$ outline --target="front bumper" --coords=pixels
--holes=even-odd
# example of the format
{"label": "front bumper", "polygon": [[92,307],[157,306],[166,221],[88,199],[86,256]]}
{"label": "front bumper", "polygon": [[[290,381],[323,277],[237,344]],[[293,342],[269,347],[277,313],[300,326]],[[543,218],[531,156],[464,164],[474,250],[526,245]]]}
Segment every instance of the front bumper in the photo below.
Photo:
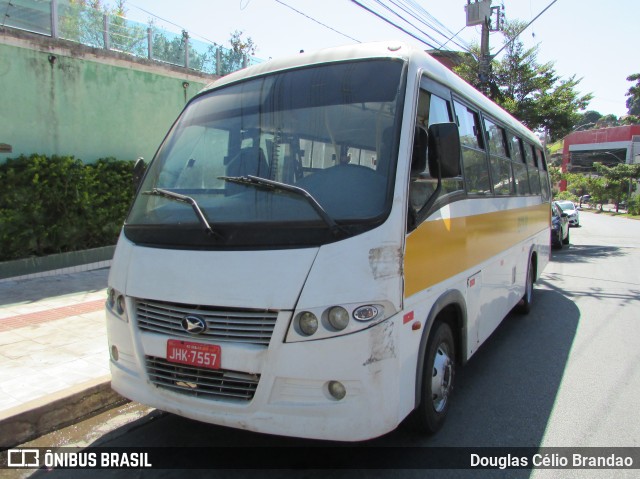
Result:
{"label": "front bumper", "polygon": [[[134,330],[134,324],[120,320],[107,309],[107,323],[110,351],[114,345],[118,351],[117,358],[111,356],[112,388],[129,399],[202,422],[271,434],[329,440],[357,441],[379,436],[394,429],[401,420],[398,406],[400,393],[399,364],[395,346],[397,326],[393,318],[358,333],[323,340],[292,343],[282,342],[291,317],[289,312],[281,312],[269,347],[231,343],[219,343],[222,349],[222,368],[260,377],[251,400],[243,401],[220,398],[212,399],[176,392],[153,383],[147,371],[146,357],[166,358],[167,336]],[[346,396],[340,400],[333,399],[328,390],[328,381],[339,381],[346,387]]]}

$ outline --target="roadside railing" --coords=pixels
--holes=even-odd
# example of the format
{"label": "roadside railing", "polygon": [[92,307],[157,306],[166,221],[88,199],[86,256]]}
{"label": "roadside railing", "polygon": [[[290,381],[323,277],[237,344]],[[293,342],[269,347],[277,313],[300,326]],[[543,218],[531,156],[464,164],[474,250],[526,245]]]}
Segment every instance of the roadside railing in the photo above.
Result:
{"label": "roadside railing", "polygon": [[152,21],[146,24],[130,20],[124,17],[80,5],[72,0],[0,0],[0,26],[6,26],[56,38],[68,40],[96,48],[100,48],[189,68],[211,74],[224,75],[254,64],[261,63],[260,59],[246,55],[210,42],[197,40],[191,37],[187,31],[177,33],[155,26]]}

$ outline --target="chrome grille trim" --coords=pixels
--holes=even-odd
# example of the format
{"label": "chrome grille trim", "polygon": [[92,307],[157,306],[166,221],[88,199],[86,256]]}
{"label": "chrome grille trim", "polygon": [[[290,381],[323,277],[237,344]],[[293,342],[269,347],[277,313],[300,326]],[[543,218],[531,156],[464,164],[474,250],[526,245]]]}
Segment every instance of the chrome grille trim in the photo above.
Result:
{"label": "chrome grille trim", "polygon": [[[139,299],[135,299],[138,328],[142,331],[147,331],[172,336],[208,339],[219,342],[241,342],[268,346],[276,323],[278,311],[236,310],[225,309],[208,306],[193,306],[175,303]],[[188,334],[181,326],[182,319],[188,315],[198,316],[205,320],[207,327],[206,331],[197,335]]]}
{"label": "chrome grille trim", "polygon": [[252,400],[259,382],[260,375],[220,369],[215,370],[173,363],[169,362],[165,359],[152,356],[145,356],[146,369],[151,382],[158,387],[182,394],[209,399],[223,399],[247,402]]}

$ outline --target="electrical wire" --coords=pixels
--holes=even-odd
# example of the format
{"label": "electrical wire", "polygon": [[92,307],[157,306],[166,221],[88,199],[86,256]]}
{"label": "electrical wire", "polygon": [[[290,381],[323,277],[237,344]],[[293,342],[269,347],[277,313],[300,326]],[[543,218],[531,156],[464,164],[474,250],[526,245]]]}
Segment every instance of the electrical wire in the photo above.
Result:
{"label": "electrical wire", "polygon": [[495,57],[502,51],[515,41],[516,38],[543,14],[554,4],[559,0],[554,0],[546,7],[534,18],[526,25],[511,39],[500,48],[496,53],[491,56]]}
{"label": "electrical wire", "polygon": [[275,1],[299,14],[312,21],[341,35],[354,41],[358,43],[362,43],[361,41],[354,38],[329,26],[302,12],[287,4],[280,0],[275,0]]}
{"label": "electrical wire", "polygon": [[377,12],[368,7],[357,0],[351,0],[351,1],[370,13],[374,15],[413,38],[428,46],[431,48],[435,49],[436,47],[427,42],[422,38],[419,37],[398,25],[394,23]]}
{"label": "electrical wire", "polygon": [[[374,0],[376,3],[401,20],[416,30],[434,43],[439,44],[439,42],[429,34],[419,28],[397,12],[393,10],[390,6],[384,3],[380,0]],[[437,49],[437,47],[430,43],[423,41],[433,49]],[[398,6],[393,0],[391,0],[391,3]],[[393,25],[397,25],[391,22]]]}
{"label": "electrical wire", "polygon": [[[454,34],[445,26],[434,17],[412,0],[409,5],[403,0],[389,0],[391,5],[381,0],[372,0],[380,9],[376,9],[358,0],[350,0],[355,4],[386,22],[397,29],[435,50],[442,50],[446,44],[451,41],[464,51],[470,52],[470,48],[467,44],[452,40],[462,31],[462,29]],[[381,9],[390,13],[402,23],[407,25],[412,29],[418,33],[410,31],[404,26],[382,14]],[[431,34],[426,32],[424,28],[428,28],[438,35],[443,37],[444,40],[438,40]]]}
{"label": "electrical wire", "polygon": [[[446,43],[453,40],[464,28],[464,26],[458,33],[454,33],[434,16],[414,0],[391,0],[394,4],[398,6],[414,18],[428,27],[439,35],[446,39]],[[461,40],[452,42],[467,52],[470,46]],[[443,46],[444,45],[441,40],[439,43]],[[404,7],[398,4],[399,3],[404,5]]]}

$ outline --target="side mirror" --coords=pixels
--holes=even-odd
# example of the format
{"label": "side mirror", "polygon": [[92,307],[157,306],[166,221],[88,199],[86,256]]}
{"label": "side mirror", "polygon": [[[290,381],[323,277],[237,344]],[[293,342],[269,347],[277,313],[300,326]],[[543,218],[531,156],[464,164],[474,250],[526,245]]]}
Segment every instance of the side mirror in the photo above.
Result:
{"label": "side mirror", "polygon": [[430,125],[428,133],[428,158],[431,177],[450,178],[461,176],[460,157],[461,159],[461,147],[458,126],[454,123],[442,123]]}
{"label": "side mirror", "polygon": [[134,165],[133,172],[133,184],[135,189],[137,190],[144,176],[147,166],[142,157],[139,157],[136,161]]}

